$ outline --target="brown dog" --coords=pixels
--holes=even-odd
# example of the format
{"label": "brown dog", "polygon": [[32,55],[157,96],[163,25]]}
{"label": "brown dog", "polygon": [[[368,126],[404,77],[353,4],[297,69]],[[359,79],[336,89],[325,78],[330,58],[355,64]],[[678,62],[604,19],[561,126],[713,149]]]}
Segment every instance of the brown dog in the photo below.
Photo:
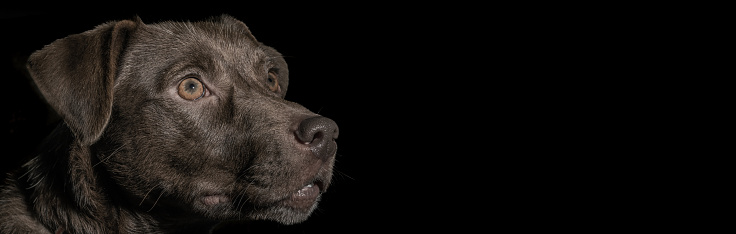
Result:
{"label": "brown dog", "polygon": [[28,62],[28,70],[46,100],[64,120],[47,139],[36,156],[9,177],[0,189],[0,233],[149,233],[206,232],[221,221],[266,219],[288,224],[304,221],[315,208],[318,200],[330,183],[336,150],[337,126],[332,120],[316,115],[300,105],[283,99],[288,87],[288,68],[281,55],[273,49],[256,41],[245,24],[227,15],[204,22],[167,22],[147,25],[139,19],[107,23],[88,31],[58,40],[31,55]]}

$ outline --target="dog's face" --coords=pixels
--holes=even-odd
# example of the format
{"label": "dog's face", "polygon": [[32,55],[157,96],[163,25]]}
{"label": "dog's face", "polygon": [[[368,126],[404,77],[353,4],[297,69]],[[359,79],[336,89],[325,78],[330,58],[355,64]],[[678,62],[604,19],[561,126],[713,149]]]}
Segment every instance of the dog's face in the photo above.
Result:
{"label": "dog's face", "polygon": [[[290,224],[303,221],[315,208],[318,200],[330,183],[336,150],[337,126],[332,120],[316,115],[298,104],[284,100],[289,80],[287,66],[281,55],[273,49],[257,42],[243,22],[225,16],[213,21],[186,23],[168,22],[150,25],[116,26],[112,29],[113,41],[127,27],[119,54],[111,52],[115,65],[112,91],[101,91],[101,96],[111,92],[111,106],[103,127],[75,127],[74,121],[67,121],[68,125],[89,144],[104,172],[122,193],[123,200],[143,211],[179,214],[213,220],[238,219],[268,219]],[[92,111],[80,114],[64,114],[71,111],[50,102],[66,120],[76,115],[85,115]],[[103,105],[90,100],[89,105]],[[39,86],[46,96],[50,92]]]}

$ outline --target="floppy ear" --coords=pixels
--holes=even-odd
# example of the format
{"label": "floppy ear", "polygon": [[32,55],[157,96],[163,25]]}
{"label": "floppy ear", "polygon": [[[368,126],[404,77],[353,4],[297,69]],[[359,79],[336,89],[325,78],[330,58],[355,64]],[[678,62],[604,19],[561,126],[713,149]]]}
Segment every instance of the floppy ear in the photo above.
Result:
{"label": "floppy ear", "polygon": [[137,28],[143,23],[139,18],[135,21],[127,20],[102,24],[91,30],[79,34],[75,34],[55,41],[40,50],[33,53],[28,59],[27,68],[37,86],[48,103],[61,117],[82,144],[90,145],[98,140],[107,124],[112,110],[113,86],[120,60],[128,42]]}

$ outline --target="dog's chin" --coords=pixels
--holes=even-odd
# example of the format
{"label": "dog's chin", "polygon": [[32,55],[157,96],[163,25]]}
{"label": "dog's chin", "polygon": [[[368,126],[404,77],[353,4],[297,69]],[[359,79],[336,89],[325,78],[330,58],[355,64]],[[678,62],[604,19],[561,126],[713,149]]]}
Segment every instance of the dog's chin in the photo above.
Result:
{"label": "dog's chin", "polygon": [[257,208],[253,210],[252,217],[256,219],[276,221],[288,225],[298,223],[305,221],[316,208],[321,196],[324,187],[321,181],[317,181],[307,185],[272,205],[265,207],[262,210]]}
{"label": "dog's chin", "polygon": [[211,219],[218,220],[242,220],[246,219],[259,220],[271,220],[289,225],[305,221],[316,208],[322,193],[326,188],[325,183],[321,180],[315,180],[290,194],[273,202],[261,202],[248,198],[246,194],[238,194],[232,195],[224,193],[218,193],[208,192],[196,197],[193,205],[195,209],[200,211],[203,215]]}

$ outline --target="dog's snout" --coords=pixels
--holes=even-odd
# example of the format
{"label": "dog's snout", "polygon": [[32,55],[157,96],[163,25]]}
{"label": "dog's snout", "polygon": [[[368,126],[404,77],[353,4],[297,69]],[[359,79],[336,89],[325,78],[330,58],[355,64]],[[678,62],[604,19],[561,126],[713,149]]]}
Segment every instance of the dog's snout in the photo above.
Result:
{"label": "dog's snout", "polygon": [[336,151],[336,144],[333,140],[338,138],[339,130],[337,124],[332,120],[328,118],[318,116],[305,119],[299,124],[298,128],[295,132],[296,137],[301,144],[308,145],[315,156],[322,158],[327,158],[333,156]]}

